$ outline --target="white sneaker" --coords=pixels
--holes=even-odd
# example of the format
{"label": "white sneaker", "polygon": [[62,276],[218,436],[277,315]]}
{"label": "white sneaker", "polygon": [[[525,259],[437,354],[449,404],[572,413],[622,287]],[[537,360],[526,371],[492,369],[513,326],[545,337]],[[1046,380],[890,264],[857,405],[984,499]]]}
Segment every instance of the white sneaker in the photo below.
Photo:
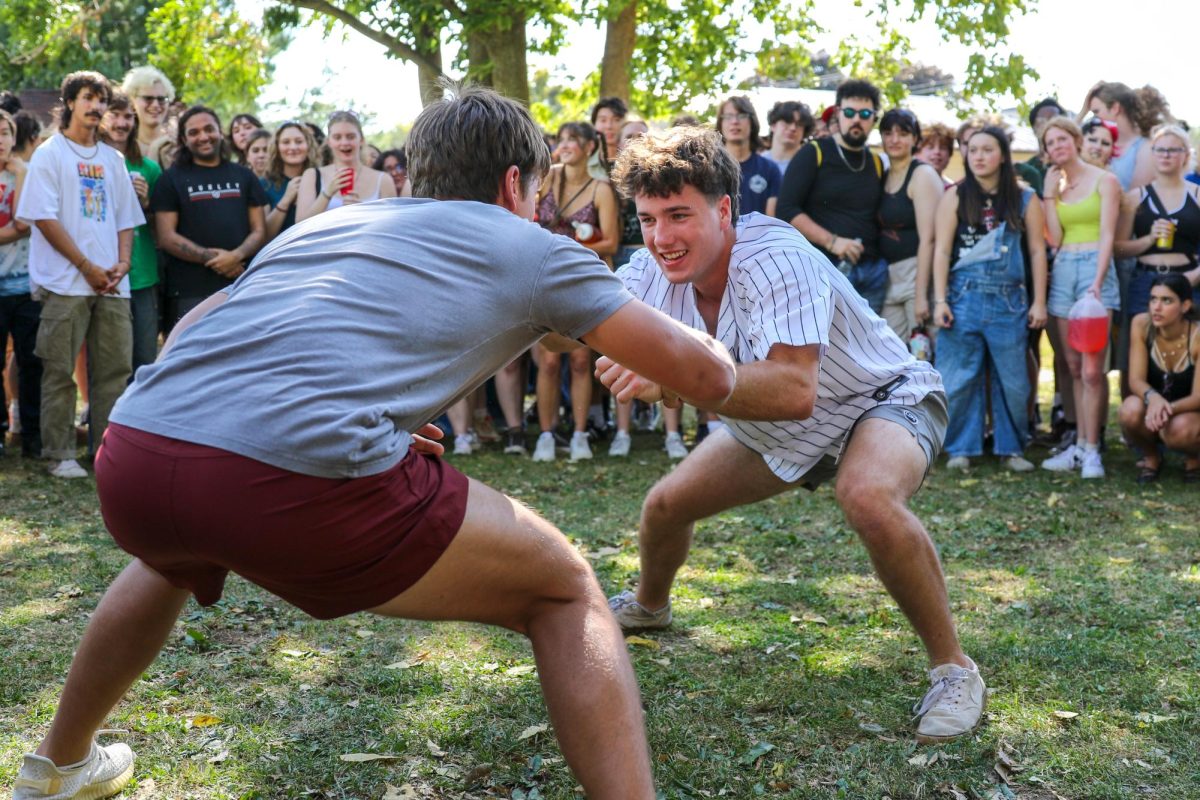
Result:
{"label": "white sneaker", "polygon": [[1020,455],[1013,455],[1002,459],[1002,465],[1008,470],[1019,473],[1031,471],[1035,469],[1035,465]]}
{"label": "white sneaker", "polygon": [[50,474],[54,477],[66,479],[86,478],[88,474],[76,460],[72,459],[66,459],[58,462],[51,467]]}
{"label": "white sneaker", "polygon": [[1043,461],[1041,465],[1042,469],[1059,472],[1073,471],[1082,467],[1082,451],[1077,445],[1073,444],[1058,454]]}
{"label": "white sneaker", "polygon": [[48,759],[34,754],[25,754],[14,785],[13,800],[97,800],[117,794],[132,778],[134,756],[129,747],[122,742],[102,747],[94,743],[87,759],[73,765],[59,767]]}
{"label": "white sneaker", "polygon": [[955,456],[948,459],[947,464],[947,469],[965,471],[970,467],[969,458],[965,456]]}
{"label": "white sneaker", "polygon": [[1101,453],[1097,450],[1084,450],[1082,454],[1081,475],[1082,479],[1101,479],[1105,477],[1105,469],[1102,463]]}
{"label": "white sneaker", "polygon": [[628,456],[631,448],[631,437],[628,432],[619,430],[615,434],[608,451],[609,457],[624,457]]}
{"label": "white sneaker", "polygon": [[916,737],[919,742],[928,743],[945,741],[971,732],[979,723],[986,704],[986,688],[977,666],[973,662],[970,670],[954,664],[943,664],[929,671],[931,687],[920,703],[914,707],[914,715],[920,719]]}
{"label": "white sneaker", "polygon": [[590,446],[586,432],[582,432],[576,431],[573,435],[570,442],[570,461],[574,462],[576,461],[592,459],[593,455]]}
{"label": "white sneaker", "polygon": [[664,448],[670,459],[676,460],[684,458],[688,455],[688,450],[679,432],[671,432],[666,435],[665,439]]}
{"label": "white sneaker", "polygon": [[537,439],[534,452],[532,458],[534,462],[551,462],[555,460],[555,441],[552,432],[547,431],[541,433]]}
{"label": "white sneaker", "polygon": [[474,450],[472,438],[469,433],[455,436],[453,454],[457,456],[462,456],[471,455]]}
{"label": "white sneaker", "polygon": [[17,400],[13,400],[10,404],[8,411],[10,421],[10,425],[9,429],[12,434],[21,434],[19,410],[19,405]]}

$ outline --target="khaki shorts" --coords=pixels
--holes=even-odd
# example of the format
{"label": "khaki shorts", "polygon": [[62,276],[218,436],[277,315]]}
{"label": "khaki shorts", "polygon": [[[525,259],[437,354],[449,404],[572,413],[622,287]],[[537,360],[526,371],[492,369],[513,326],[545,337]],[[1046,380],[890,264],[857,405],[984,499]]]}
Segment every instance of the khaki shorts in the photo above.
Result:
{"label": "khaki shorts", "polygon": [[[930,393],[915,406],[894,404],[877,406],[862,414],[847,434],[846,443],[851,439],[858,425],[864,420],[873,418],[886,420],[903,428],[913,436],[924,452],[927,460],[926,476],[941,451],[947,428],[948,420],[946,396],[941,390]],[[822,484],[835,478],[839,469],[836,457],[826,454],[812,468],[796,481],[800,486],[813,492]]]}

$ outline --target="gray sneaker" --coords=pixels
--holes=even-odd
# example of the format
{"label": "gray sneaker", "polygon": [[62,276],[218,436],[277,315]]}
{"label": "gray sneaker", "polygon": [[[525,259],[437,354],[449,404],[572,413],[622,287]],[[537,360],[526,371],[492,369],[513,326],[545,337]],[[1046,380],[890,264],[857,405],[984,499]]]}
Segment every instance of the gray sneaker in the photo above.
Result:
{"label": "gray sneaker", "polygon": [[104,746],[93,743],[89,756],[81,762],[61,768],[48,759],[34,754],[25,755],[14,785],[13,800],[99,800],[116,794],[129,782],[133,774],[133,753],[127,745],[120,743]]}
{"label": "gray sneaker", "polygon": [[623,631],[631,631],[666,628],[671,624],[672,618],[671,606],[669,601],[663,608],[652,611],[638,603],[634,592],[626,590],[608,599],[610,609]]}
{"label": "gray sneaker", "polygon": [[946,741],[971,732],[978,726],[986,703],[986,688],[977,666],[973,662],[971,670],[954,664],[942,664],[929,671],[931,687],[923,699],[913,708],[914,716],[920,720],[916,736],[919,743],[932,743]]}

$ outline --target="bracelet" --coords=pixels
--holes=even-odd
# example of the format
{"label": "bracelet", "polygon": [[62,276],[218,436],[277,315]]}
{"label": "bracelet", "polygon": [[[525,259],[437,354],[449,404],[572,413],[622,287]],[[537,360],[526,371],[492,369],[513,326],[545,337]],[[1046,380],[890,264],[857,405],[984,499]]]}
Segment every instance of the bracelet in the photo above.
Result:
{"label": "bracelet", "polygon": [[829,243],[828,250],[832,251],[838,239],[839,236],[833,235]]}
{"label": "bracelet", "polygon": [[1152,388],[1148,388],[1143,394],[1143,398],[1144,404],[1148,407],[1151,393],[1158,394],[1158,392]]}
{"label": "bracelet", "polygon": [[87,256],[83,255],[78,261],[73,264],[73,267],[82,272],[87,264],[88,260]]}
{"label": "bracelet", "polygon": [[934,305],[943,304],[948,304],[946,300],[944,299],[935,299],[934,303],[936,304]]}

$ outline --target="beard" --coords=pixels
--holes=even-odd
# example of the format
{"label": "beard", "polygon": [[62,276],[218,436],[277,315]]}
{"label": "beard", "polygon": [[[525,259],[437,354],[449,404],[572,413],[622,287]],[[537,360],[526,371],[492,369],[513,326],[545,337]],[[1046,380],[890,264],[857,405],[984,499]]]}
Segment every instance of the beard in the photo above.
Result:
{"label": "beard", "polygon": [[868,135],[865,131],[858,127],[853,127],[842,133],[843,138],[847,144],[853,147],[861,147],[867,142]]}

